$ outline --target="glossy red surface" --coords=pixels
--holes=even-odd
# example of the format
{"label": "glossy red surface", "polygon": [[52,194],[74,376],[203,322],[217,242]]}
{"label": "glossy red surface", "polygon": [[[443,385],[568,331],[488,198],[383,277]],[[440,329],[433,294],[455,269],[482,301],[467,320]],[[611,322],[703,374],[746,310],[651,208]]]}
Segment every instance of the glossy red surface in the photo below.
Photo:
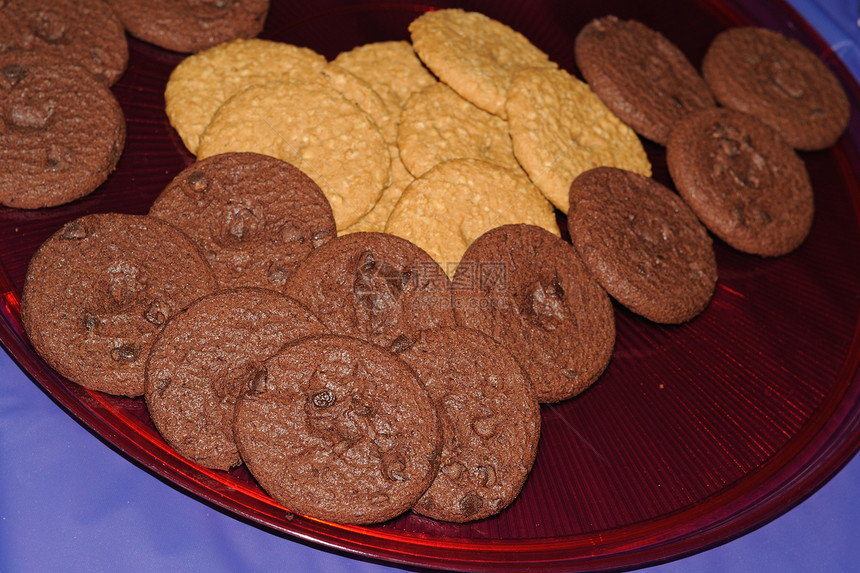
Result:
{"label": "glossy red surface", "polygon": [[[105,211],[145,213],[160,190],[192,159],[168,124],[163,108],[163,89],[169,73],[183,57],[131,40],[129,70],[114,88],[128,119],[128,142],[117,170],[97,193],[69,205],[36,212],[0,209],[0,289],[4,295],[0,338],[19,363],[57,403],[122,455],[200,500],[277,532],[387,562],[463,570],[586,570],[630,567],[664,560],[715,545],[767,522],[807,496],[837,471],[860,447],[860,243],[860,89],[810,29],[782,3],[755,4],[708,1],[639,2],[605,0],[572,2],[465,2],[458,5],[483,12],[523,32],[562,66],[576,74],[572,48],[576,33],[591,18],[609,13],[640,20],[669,36],[698,66],[712,37],[728,25],[761,24],[800,39],[833,68],[849,92],[853,113],[849,131],[833,150],[803,154],[816,194],[816,219],[808,242],[789,256],[769,260],[742,254],[716,242],[720,280],[711,307],[693,322],[676,328],[651,324],[617,306],[618,343],[609,369],[594,387],[576,399],[543,408],[542,438],[535,467],[518,501],[497,517],[470,524],[446,524],[409,514],[374,527],[340,526],[294,515],[270,501],[242,467],[228,473],[203,469],[177,456],[154,431],[142,400],[113,397],[86,390],[59,377],[34,354],[21,328],[18,301],[28,261],[39,244],[65,221],[86,213]],[[263,37],[308,46],[329,57],[364,42],[408,38],[407,24],[430,5],[408,3],[274,2]],[[646,143],[656,179],[671,185],[661,148]]]}

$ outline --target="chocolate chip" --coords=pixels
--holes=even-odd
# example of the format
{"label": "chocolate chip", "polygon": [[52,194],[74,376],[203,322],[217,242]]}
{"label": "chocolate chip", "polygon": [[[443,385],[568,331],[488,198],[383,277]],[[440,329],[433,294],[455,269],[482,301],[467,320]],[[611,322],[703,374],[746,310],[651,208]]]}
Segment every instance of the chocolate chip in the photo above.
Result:
{"label": "chocolate chip", "polygon": [[316,249],[323,245],[333,238],[333,234],[327,230],[320,230],[313,233],[312,238],[312,247]]}
{"label": "chocolate chip", "polygon": [[401,353],[409,349],[414,343],[410,338],[403,334],[401,334],[393,341],[389,347],[389,350],[395,354]]}
{"label": "chocolate chip", "polygon": [[0,75],[6,83],[8,83],[9,87],[13,87],[27,76],[27,69],[20,65],[9,65],[0,70]]}
{"label": "chocolate chip", "polygon": [[117,362],[132,362],[136,360],[138,356],[138,350],[133,344],[124,344],[122,345],[111,349],[110,354],[111,359]]}
{"label": "chocolate chip", "polygon": [[203,193],[207,191],[209,184],[208,179],[205,174],[199,171],[194,171],[186,178],[187,185],[190,190],[196,193]]}
{"label": "chocolate chip", "polygon": [[148,306],[144,312],[144,318],[150,323],[156,326],[161,326],[166,322],[168,315],[167,305],[162,302],[162,301],[155,299]]}
{"label": "chocolate chip", "polygon": [[60,239],[65,240],[77,240],[86,238],[88,234],[87,230],[80,221],[72,221],[65,226],[60,236]]}
{"label": "chocolate chip", "polygon": [[85,311],[82,321],[83,326],[88,333],[93,331],[98,324],[98,319],[96,315],[89,311]]}
{"label": "chocolate chip", "polygon": [[483,501],[481,497],[473,493],[468,493],[460,500],[460,510],[466,517],[476,514],[483,507]]}
{"label": "chocolate chip", "polygon": [[336,402],[336,398],[335,394],[327,390],[323,390],[314,394],[312,397],[312,402],[314,406],[318,408],[323,409],[333,406]]}

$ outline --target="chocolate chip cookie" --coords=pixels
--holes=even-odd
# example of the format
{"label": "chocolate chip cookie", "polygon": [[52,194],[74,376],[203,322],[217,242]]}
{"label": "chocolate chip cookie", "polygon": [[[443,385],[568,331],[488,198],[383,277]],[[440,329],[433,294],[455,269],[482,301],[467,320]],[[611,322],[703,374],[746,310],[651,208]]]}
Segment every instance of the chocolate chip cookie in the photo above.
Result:
{"label": "chocolate chip cookie", "polygon": [[398,354],[418,375],[438,410],[442,427],[443,441],[440,470],[430,486],[412,509],[417,513],[443,521],[468,522],[498,514],[516,498],[532,468],[536,453],[540,431],[540,411],[536,395],[530,381],[512,355],[500,344],[472,329],[457,327],[431,329],[422,332],[412,346],[401,348]]}
{"label": "chocolate chip cookie", "polygon": [[0,204],[15,208],[32,209],[55,206],[67,203],[91,193],[103,183],[116,166],[125,144],[126,126],[121,108],[110,90],[86,70],[46,54],[30,51],[12,51],[0,54]]}
{"label": "chocolate chip cookie", "polygon": [[274,355],[284,345],[304,336],[323,334],[326,330],[310,311],[297,302],[271,290],[256,288],[236,288],[222,291],[199,299],[169,321],[152,345],[145,371],[145,395],[150,417],[165,440],[183,456],[206,467],[227,470],[241,462],[233,434],[233,415],[236,401],[261,374],[264,361]]}
{"label": "chocolate chip cookie", "polygon": [[571,239],[587,268],[612,297],[630,310],[654,322],[675,324],[691,320],[707,307],[713,294],[717,279],[716,261],[711,240],[705,228],[681,198],[657,181],[632,172],[610,167],[601,167],[587,171],[575,179],[571,187],[568,223]]}
{"label": "chocolate chip cookie", "polygon": [[162,192],[151,207],[149,214],[163,219],[184,230],[207,257],[222,288],[249,286],[277,289],[281,288],[290,274],[309,253],[335,236],[336,230],[332,210],[322,191],[313,180],[293,165],[272,157],[248,152],[237,152],[217,155],[195,162],[179,174]]}
{"label": "chocolate chip cookie", "polygon": [[181,231],[155,217],[110,213],[86,215],[66,224],[43,243],[30,261],[22,293],[21,312],[25,330],[38,354],[61,375],[87,388],[117,395],[138,396],[144,393],[144,364],[153,341],[169,318],[200,297],[215,291],[216,283],[213,273],[200,252]]}
{"label": "chocolate chip cookie", "polygon": [[312,252],[287,279],[283,292],[305,304],[333,333],[353,336],[385,347],[414,339],[419,331],[428,328],[454,325],[454,317],[450,303],[450,281],[440,266],[425,252],[407,240],[388,234],[359,232],[340,236]]}
{"label": "chocolate chip cookie", "polygon": [[615,339],[614,311],[609,297],[585,266],[575,250],[569,243],[539,227],[528,225],[505,225],[489,231],[477,239],[465,253],[452,282],[455,317],[459,324],[478,330],[500,342],[514,355],[528,375],[541,402],[556,402],[578,395],[597,380],[610,361]]}
{"label": "chocolate chip cookie", "polygon": [[235,411],[234,431],[239,450],[250,472],[271,496],[289,510],[325,520],[361,524],[386,521],[410,509],[428,487],[438,471],[441,446],[441,430],[436,409],[416,375],[401,359],[384,349],[351,337],[327,335],[304,338],[286,347],[265,363],[248,391],[239,399]]}

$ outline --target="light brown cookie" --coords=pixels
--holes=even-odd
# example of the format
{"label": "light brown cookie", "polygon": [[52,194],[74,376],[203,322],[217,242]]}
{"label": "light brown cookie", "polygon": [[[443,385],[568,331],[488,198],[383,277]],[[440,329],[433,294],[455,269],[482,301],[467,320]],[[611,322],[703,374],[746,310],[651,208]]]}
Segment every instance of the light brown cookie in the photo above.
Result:
{"label": "light brown cookie", "polygon": [[384,232],[387,221],[390,215],[406,188],[415,179],[401,162],[399,151],[395,145],[389,148],[391,159],[391,181],[371,210],[354,224],[341,233],[364,232]]}
{"label": "light brown cookie", "polygon": [[365,81],[376,91],[387,105],[395,123],[399,122],[400,110],[411,95],[427,86],[434,84],[438,81],[424,66],[409,43],[404,41],[384,41],[361,45],[353,49],[339,54],[333,62]]}
{"label": "light brown cookie", "polygon": [[441,430],[436,410],[419,379],[403,361],[385,349],[357,339],[343,336],[325,335],[305,338],[285,347],[263,365],[264,369],[236,406],[234,432],[242,459],[264,490],[290,511],[340,523],[366,524],[386,521],[408,510],[425,491],[438,471],[441,446]]}
{"label": "light brown cookie", "polygon": [[497,116],[483,110],[464,99],[443,83],[436,83],[411,96],[404,107],[399,126],[397,141],[403,163],[414,176],[418,177],[436,165],[448,160],[468,158],[481,159],[508,169],[520,170],[520,166],[514,155],[507,122]]}
{"label": "light brown cookie", "polygon": [[409,185],[389,217],[385,231],[411,241],[426,251],[452,276],[462,256],[473,240],[492,228],[508,223],[527,223],[541,227],[559,236],[559,231],[552,206],[522,171],[509,170],[478,159],[459,159],[439,164]]}
{"label": "light brown cookie", "polygon": [[387,145],[378,128],[369,116],[326,83],[315,82],[281,81],[251,87],[237,94],[220,107],[201,138],[197,156],[201,158],[232,151],[250,151],[273,156],[295,165],[318,184],[331,204],[338,230],[344,229],[353,224],[371,209],[389,181],[391,161]]}
{"label": "light brown cookie", "polygon": [[397,126],[396,117],[379,95],[367,82],[342,67],[332,63],[323,68],[322,74],[329,82],[332,87],[346,98],[354,103],[374,121],[387,143],[392,144],[396,142]]}
{"label": "light brown cookie", "polygon": [[571,183],[580,173],[597,166],[614,166],[650,176],[651,166],[644,149],[635,132],[610,111],[586,85],[563,70],[533,68],[516,73],[512,81],[506,106],[515,155],[533,182],[556,207],[566,213],[569,207],[569,191]]}
{"label": "light brown cookie", "polygon": [[558,66],[544,53],[523,36],[506,25],[477,12],[468,12],[461,9],[444,9],[425,12],[409,25],[414,50],[427,67],[438,77],[463,97],[482,109],[505,118],[508,113],[505,106],[507,91],[516,72],[525,68],[540,68],[553,69]]}
{"label": "light brown cookie", "polygon": [[196,154],[200,136],[219,107],[233,95],[250,86],[296,77],[308,81],[318,77],[326,64],[325,58],[311,49],[262,39],[240,39],[215,46],[186,58],[172,71],[165,88],[165,110],[170,122],[192,154]]}

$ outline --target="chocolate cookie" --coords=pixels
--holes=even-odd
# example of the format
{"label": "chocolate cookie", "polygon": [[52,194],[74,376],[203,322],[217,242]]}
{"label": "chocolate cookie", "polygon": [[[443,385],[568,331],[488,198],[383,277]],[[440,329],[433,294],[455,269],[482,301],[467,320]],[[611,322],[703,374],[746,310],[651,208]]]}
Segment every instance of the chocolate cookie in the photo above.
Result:
{"label": "chocolate cookie", "polygon": [[272,157],[253,153],[236,152],[217,155],[195,162],[179,174],[162,192],[151,207],[149,214],[164,219],[185,231],[207,257],[222,288],[246,286],[280,289],[289,275],[310,252],[337,235],[332,210],[322,191],[313,180],[293,165]]}
{"label": "chocolate cookie", "polygon": [[241,397],[235,408],[234,431],[239,450],[250,472],[269,495],[291,511],[330,521],[361,524],[383,522],[409,510],[428,487],[438,471],[441,446],[441,430],[436,410],[418,378],[404,362],[386,350],[354,338],[326,335],[305,338],[287,346],[263,365],[250,390]]}
{"label": "chocolate cookie", "polygon": [[105,0],[113,8],[129,33],[142,40],[172,51],[187,53],[200,51],[224,42],[240,38],[253,38],[262,31],[269,8],[270,0]]}
{"label": "chocolate cookie", "polygon": [[568,214],[568,226],[572,241],[587,268],[612,297],[632,311],[658,323],[682,323],[695,317],[707,307],[713,294],[717,278],[716,261],[710,237],[691,209],[676,194],[653,179],[616,168],[601,167],[587,171],[574,180],[570,192],[571,209]]}
{"label": "chocolate cookie", "polygon": [[792,251],[803,242],[811,229],[814,213],[813,191],[804,162],[777,132],[752,116],[729,109],[715,109],[694,114],[680,121],[671,136],[667,148],[667,163],[673,180],[680,194],[700,219],[713,233],[738,250],[764,256],[778,256]]}
{"label": "chocolate cookie", "polygon": [[115,167],[125,143],[125,121],[121,108],[110,90],[84,69],[48,55],[37,52],[12,51],[0,54],[0,204],[15,208],[32,209],[60,205],[87,195],[103,183]]}
{"label": "chocolate cookie", "polygon": [[607,107],[638,133],[662,145],[666,144],[672,125],[681,117],[694,110],[711,108],[716,105],[706,83],[681,50],[660,33],[635,20],[621,20],[614,16],[606,16],[591,21],[581,30],[576,39],[574,51],[577,65],[591,88]]}
{"label": "chocolate cookie", "polygon": [[297,302],[274,291],[256,288],[240,288],[221,291],[199,299],[170,319],[152,345],[145,369],[145,396],[151,419],[167,442],[183,456],[205,467],[226,470],[242,462],[233,435],[233,419],[235,403],[261,373],[264,361],[272,356],[284,345],[304,336],[323,334],[326,330],[310,311]]}
{"label": "chocolate cookie", "polygon": [[183,233],[167,223],[153,217],[112,213],[86,215],[68,223],[43,243],[30,261],[23,289],[21,308],[23,325],[37,353],[61,375],[88,388],[118,395],[137,396],[144,393],[144,364],[152,342],[169,318],[195,300],[216,290],[215,278],[202,255]]}
{"label": "chocolate cookie", "polygon": [[805,150],[824,149],[834,144],[847,127],[850,116],[850,105],[844,90],[836,77],[817,56],[799,42],[767,29],[746,27],[728,29],[714,38],[703,60],[702,69],[704,78],[717,100],[724,106],[753,115],[776,130],[794,149]]}
{"label": "chocolate cookie", "polygon": [[0,25],[0,52],[10,49],[33,50],[66,60],[86,68],[105,84],[112,85],[119,79],[127,67],[129,54],[124,27],[112,9],[101,0],[8,0],[0,3],[0,20],[15,22],[13,27]]}
{"label": "chocolate cookie", "polygon": [[579,394],[591,385],[603,372],[610,360],[615,340],[614,311],[609,297],[587,269],[571,245],[541,228],[529,225],[505,225],[489,231],[477,239],[465,253],[452,282],[455,317],[459,324],[478,330],[502,343],[515,357],[529,376],[541,402],[556,402]]}
{"label": "chocolate cookie", "polygon": [[340,236],[312,252],[289,277],[282,292],[305,304],[333,333],[353,336],[383,346],[414,340],[420,330],[440,326],[454,326],[454,317],[450,303],[450,282],[441,267],[425,252],[407,240],[389,234],[360,232]]}
{"label": "chocolate cookie", "polygon": [[436,406],[441,421],[443,441],[440,470],[430,486],[412,509],[417,513],[443,521],[468,522],[498,514],[516,498],[531,470],[535,458],[540,432],[540,410],[536,395],[528,378],[512,355],[500,344],[472,329],[458,327],[425,330],[412,345],[398,354],[418,375]]}

